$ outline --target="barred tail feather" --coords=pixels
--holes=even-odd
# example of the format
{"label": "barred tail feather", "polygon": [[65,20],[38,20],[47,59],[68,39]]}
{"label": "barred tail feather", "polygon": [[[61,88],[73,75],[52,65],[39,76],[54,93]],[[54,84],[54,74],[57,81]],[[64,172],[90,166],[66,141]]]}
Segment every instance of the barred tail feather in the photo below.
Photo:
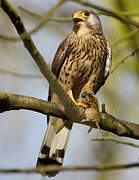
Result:
{"label": "barred tail feather", "polygon": [[[64,126],[60,131],[56,133],[54,129],[54,127],[51,122],[50,120],[48,126],[48,127],[42,144],[38,159],[37,164],[37,166],[41,166],[53,164],[54,165],[62,165],[63,162],[66,149],[70,134],[70,129],[69,129]],[[58,172],[49,172],[45,175],[51,176],[55,176]]]}

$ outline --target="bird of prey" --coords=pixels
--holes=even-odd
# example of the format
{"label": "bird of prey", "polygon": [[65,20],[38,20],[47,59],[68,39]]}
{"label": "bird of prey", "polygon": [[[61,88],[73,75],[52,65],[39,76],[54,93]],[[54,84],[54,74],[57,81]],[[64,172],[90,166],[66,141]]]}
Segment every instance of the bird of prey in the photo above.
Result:
{"label": "bird of prey", "polygon": [[[100,20],[97,14],[91,10],[83,9],[76,11],[73,15],[73,19],[74,25],[72,31],[65,39],[60,45],[55,55],[52,65],[52,71],[55,75],[67,94],[68,94],[76,105],[81,105],[83,104],[80,99],[84,99],[84,97],[93,97],[91,96],[84,96],[84,92],[91,92],[95,95],[97,92],[104,83],[109,74],[111,66],[111,58],[112,54],[111,49],[107,41],[104,36]],[[53,164],[58,165],[62,165],[70,134],[72,123],[63,119],[49,116],[48,119],[48,127],[42,144],[37,163],[37,166]],[[53,92],[51,87],[50,87],[48,100],[56,103],[61,107],[59,108],[64,108],[57,95]],[[48,172],[47,175],[50,176],[55,176],[58,172]]]}

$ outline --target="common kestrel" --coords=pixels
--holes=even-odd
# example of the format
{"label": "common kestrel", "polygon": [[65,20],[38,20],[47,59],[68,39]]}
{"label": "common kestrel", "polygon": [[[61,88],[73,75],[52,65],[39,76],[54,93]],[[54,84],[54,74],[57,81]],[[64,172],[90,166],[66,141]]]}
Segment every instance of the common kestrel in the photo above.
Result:
{"label": "common kestrel", "polygon": [[[60,45],[55,55],[52,65],[52,71],[55,75],[59,81],[61,85],[67,93],[77,105],[80,104],[80,99],[84,99],[84,92],[91,92],[95,95],[97,92],[104,83],[109,74],[111,66],[111,49],[107,41],[104,36],[100,20],[97,14],[91,10],[83,9],[82,10],[76,11],[73,15],[73,19],[74,25],[71,33],[67,37]],[[37,166],[44,165],[54,164],[58,165],[62,165],[72,126],[73,124],[63,119],[53,117],[49,116],[48,119],[48,126],[41,148],[38,159]],[[58,97],[52,90],[50,86],[49,96],[48,100],[56,103],[63,108],[63,106]],[[50,172],[46,174],[49,176],[55,176],[58,172]]]}

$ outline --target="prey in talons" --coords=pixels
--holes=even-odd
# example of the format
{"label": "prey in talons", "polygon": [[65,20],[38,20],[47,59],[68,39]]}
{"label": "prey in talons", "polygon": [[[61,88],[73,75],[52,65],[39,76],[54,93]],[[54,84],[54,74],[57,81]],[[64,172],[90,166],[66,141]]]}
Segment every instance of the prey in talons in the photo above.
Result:
{"label": "prey in talons", "polygon": [[[83,105],[84,103],[85,111],[86,119],[81,122],[90,121],[96,122],[95,123],[96,125],[99,131],[99,132],[101,136],[101,132],[99,124],[100,124],[101,120],[101,114],[99,110],[99,105],[98,100],[94,94],[93,92],[89,91],[86,91],[82,92],[80,96],[80,100],[82,103]],[[92,129],[93,127],[90,127],[88,131],[88,134]]]}

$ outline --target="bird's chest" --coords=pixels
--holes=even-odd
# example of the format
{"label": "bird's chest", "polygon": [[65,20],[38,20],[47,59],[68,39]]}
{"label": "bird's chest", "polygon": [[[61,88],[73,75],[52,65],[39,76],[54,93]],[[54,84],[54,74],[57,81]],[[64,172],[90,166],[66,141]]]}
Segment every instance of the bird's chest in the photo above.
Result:
{"label": "bird's chest", "polygon": [[74,87],[76,86],[80,87],[84,85],[89,79],[92,72],[92,65],[93,63],[89,58],[85,57],[87,58],[82,58],[78,60],[74,61],[73,62],[72,66],[73,66],[71,73],[72,73],[71,80],[73,81]]}
{"label": "bird's chest", "polygon": [[105,63],[105,58],[104,53],[105,55],[105,49],[103,49],[101,43],[100,39],[97,40],[93,39],[92,40],[90,39],[86,40],[82,38],[81,40],[81,38],[77,41],[75,40],[72,42],[70,44],[68,52],[69,52],[66,57],[63,65],[60,72],[59,79],[65,90],[70,88],[71,89],[81,89],[89,80],[93,73],[93,77],[92,81],[98,82],[102,77],[103,76]]}
{"label": "bird's chest", "polygon": [[89,51],[87,52],[83,46],[81,46],[76,49],[75,48],[71,49],[70,53],[66,58],[61,70],[59,78],[62,84],[66,85],[66,87],[74,88],[78,87],[79,88],[81,87],[88,81],[92,71],[92,66],[93,62],[92,61],[90,56],[89,58]]}

